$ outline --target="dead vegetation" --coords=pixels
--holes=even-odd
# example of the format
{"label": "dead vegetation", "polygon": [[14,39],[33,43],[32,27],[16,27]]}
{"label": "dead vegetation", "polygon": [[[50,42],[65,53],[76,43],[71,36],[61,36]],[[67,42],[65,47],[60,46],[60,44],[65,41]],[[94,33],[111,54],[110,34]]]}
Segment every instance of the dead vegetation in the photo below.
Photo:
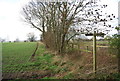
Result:
{"label": "dead vegetation", "polygon": [[[62,57],[59,55],[55,55],[54,59],[53,64],[57,65],[60,68],[67,68],[67,71],[66,71],[61,74],[62,73],[58,73],[54,76],[57,78],[59,77],[63,78],[64,76],[70,74],[68,73],[72,73],[74,76],[74,78],[87,79],[95,78],[94,76],[93,67],[93,63],[92,65],[93,61],[92,52],[78,51],[73,50],[73,51],[68,52],[68,54],[64,54]],[[97,49],[97,72],[96,77],[99,78],[102,76],[109,75],[113,74],[118,72],[118,67],[117,58],[114,54],[110,54],[109,50],[107,49],[109,48],[103,48],[105,47]]]}

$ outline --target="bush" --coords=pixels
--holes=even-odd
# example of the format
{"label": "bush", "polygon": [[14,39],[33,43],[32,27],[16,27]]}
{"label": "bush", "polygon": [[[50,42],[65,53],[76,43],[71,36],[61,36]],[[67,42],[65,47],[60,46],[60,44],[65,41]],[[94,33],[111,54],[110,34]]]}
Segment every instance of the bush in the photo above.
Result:
{"label": "bush", "polygon": [[116,54],[117,53],[118,55],[120,48],[120,35],[115,34],[114,36],[113,34],[113,36],[110,40],[109,42],[111,51],[115,53]]}
{"label": "bush", "polygon": [[110,43],[110,48],[113,48],[111,49],[116,55],[117,53],[118,63],[118,71],[120,74],[120,35],[114,35],[112,39],[111,39],[109,43]]}

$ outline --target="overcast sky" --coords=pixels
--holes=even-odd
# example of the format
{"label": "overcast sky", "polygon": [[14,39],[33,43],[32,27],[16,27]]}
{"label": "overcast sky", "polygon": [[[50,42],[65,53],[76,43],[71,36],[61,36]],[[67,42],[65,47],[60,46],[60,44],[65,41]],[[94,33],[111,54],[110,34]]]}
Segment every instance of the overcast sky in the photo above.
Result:
{"label": "overcast sky", "polygon": [[[24,5],[25,4],[29,1],[27,0],[0,0],[0,38],[2,38],[13,41],[14,40],[17,38],[21,39],[19,40],[24,40],[28,39],[26,38],[27,33],[32,32],[36,33],[35,34],[38,38],[39,39],[40,32],[37,30],[32,28],[21,20],[21,13],[20,13],[22,8]],[[106,8],[106,11],[111,14],[113,13],[114,14],[117,16],[118,16],[118,1],[120,1],[120,0],[101,0],[104,4],[108,4],[108,8]],[[119,21],[115,20],[116,21],[110,23],[114,23],[112,24],[117,25],[117,22]],[[116,33],[116,31],[112,31],[111,33]]]}

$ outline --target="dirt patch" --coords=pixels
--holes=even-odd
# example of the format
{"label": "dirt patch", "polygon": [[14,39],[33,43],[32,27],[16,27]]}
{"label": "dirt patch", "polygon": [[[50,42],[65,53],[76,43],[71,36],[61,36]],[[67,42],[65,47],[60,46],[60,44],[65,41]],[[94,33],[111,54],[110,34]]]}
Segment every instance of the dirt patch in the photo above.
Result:
{"label": "dirt patch", "polygon": [[41,79],[41,78],[53,76],[51,72],[52,71],[44,71],[38,70],[40,71],[29,71],[23,72],[9,73],[4,73],[3,75],[3,79]]}
{"label": "dirt patch", "polygon": [[[72,55],[71,53],[71,57],[67,57],[70,58],[71,58],[73,59],[69,59],[71,60],[73,65],[70,67],[69,66],[70,70],[71,71],[75,74],[76,74],[76,78],[83,78],[81,79],[86,78],[84,79],[89,78],[94,78],[93,76],[89,76],[89,75],[93,75],[93,54],[88,52],[82,52],[78,54],[76,55],[78,56],[74,56],[73,54],[73,58]],[[108,75],[112,73],[117,73],[117,69],[118,71],[117,67],[118,63],[117,62],[117,57],[112,57],[114,56],[110,54],[107,47],[106,49],[104,48],[100,48],[98,49],[97,50],[97,72],[98,76],[104,74]]]}
{"label": "dirt patch", "polygon": [[34,61],[34,57],[37,51],[39,46],[39,42],[38,41],[35,49],[29,60],[30,62],[31,60]]}

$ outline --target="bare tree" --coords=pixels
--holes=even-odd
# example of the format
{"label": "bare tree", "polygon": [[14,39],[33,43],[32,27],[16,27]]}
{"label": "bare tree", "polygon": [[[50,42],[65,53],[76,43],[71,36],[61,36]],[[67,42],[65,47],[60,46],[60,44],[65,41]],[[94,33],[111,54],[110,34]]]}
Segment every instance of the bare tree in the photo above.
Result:
{"label": "bare tree", "polygon": [[16,38],[14,42],[20,42],[19,38]]}
{"label": "bare tree", "polygon": [[33,42],[36,40],[36,35],[35,37],[34,33],[29,33],[27,34],[28,40],[28,41]]}
{"label": "bare tree", "polygon": [[45,27],[44,22],[45,24],[44,20],[45,22],[44,15],[45,15],[44,11],[45,7],[44,7],[43,3],[40,2],[40,3],[36,0],[37,1],[32,1],[27,4],[29,5],[26,5],[23,9],[23,13],[22,13],[24,17],[24,21],[28,23],[34,28],[38,29],[39,31],[43,33],[43,37],[44,39]]}
{"label": "bare tree", "polygon": [[[106,5],[100,5],[96,4],[99,2],[96,0],[97,1],[89,0],[81,0],[78,2],[70,1],[72,2],[41,2],[37,0],[33,1],[32,1],[27,5],[23,8],[24,15],[25,21],[32,25],[32,27],[36,28],[37,29],[42,32],[44,41],[47,46],[61,53],[65,52],[66,47],[68,43],[74,36],[78,35],[78,31],[80,33],[93,33],[93,31],[102,32],[106,33],[106,32],[110,31],[111,25],[110,25],[106,23],[116,17],[112,14],[111,15],[103,14],[102,9],[108,6]],[[69,32],[73,32],[72,34]],[[108,29],[109,27],[109,31]]]}

